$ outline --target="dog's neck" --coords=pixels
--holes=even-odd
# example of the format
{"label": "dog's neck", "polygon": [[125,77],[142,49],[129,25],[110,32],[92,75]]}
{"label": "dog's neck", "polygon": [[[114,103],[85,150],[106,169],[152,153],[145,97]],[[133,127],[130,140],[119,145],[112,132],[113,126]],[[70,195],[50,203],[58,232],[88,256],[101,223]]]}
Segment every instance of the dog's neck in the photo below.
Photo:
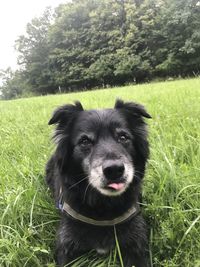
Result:
{"label": "dog's neck", "polygon": [[[86,221],[91,222],[90,224],[96,224],[92,221],[95,221],[97,226],[103,224],[111,225],[118,224],[129,219],[138,214],[139,210],[139,206],[134,196],[134,194],[130,194],[130,192],[126,192],[119,197],[112,197],[102,196],[99,192],[94,192],[88,195],[88,198],[81,198],[81,195],[73,194],[68,194],[67,189],[64,195],[61,185],[60,189],[59,194],[58,208],[71,217],[77,218],[77,220],[81,220],[81,218]],[[131,192],[132,188],[129,189]],[[77,196],[73,198],[72,196]]]}

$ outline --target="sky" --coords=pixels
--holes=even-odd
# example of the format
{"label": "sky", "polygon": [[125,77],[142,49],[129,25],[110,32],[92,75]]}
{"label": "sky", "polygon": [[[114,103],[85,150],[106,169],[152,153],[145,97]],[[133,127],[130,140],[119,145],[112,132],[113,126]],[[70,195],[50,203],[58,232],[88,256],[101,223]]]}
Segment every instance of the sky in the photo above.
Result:
{"label": "sky", "polygon": [[67,0],[4,0],[0,0],[0,69],[5,69],[10,66],[14,71],[17,67],[17,55],[14,49],[15,40],[21,35],[25,33],[26,24],[32,20],[32,18],[40,16],[43,12],[47,6],[56,7],[61,3],[65,3]]}

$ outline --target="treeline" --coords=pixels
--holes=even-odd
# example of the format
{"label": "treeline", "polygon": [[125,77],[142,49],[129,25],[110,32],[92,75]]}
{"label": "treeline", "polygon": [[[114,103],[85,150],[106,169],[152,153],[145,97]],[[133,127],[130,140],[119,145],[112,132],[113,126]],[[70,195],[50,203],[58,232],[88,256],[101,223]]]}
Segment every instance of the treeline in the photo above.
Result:
{"label": "treeline", "polygon": [[4,82],[1,88],[2,96],[7,99],[31,93],[40,94],[74,91],[106,86],[122,85],[128,83],[137,83],[147,81],[157,77],[170,77],[199,75],[200,71],[200,1],[196,0],[73,0],[72,2],[60,5],[54,10],[46,9],[42,17],[33,19],[27,26],[26,34],[18,38],[15,45],[19,55],[18,59],[19,69],[15,73],[9,69],[1,72]]}

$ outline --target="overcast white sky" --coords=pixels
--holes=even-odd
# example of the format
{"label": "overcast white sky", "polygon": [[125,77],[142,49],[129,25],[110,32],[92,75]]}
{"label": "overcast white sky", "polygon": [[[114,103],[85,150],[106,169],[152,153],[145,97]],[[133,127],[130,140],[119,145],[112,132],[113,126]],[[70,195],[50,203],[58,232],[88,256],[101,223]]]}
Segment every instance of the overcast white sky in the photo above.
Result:
{"label": "overcast white sky", "polygon": [[31,21],[31,19],[42,14],[45,9],[45,7],[50,6],[55,7],[62,3],[68,2],[65,0],[0,0],[0,69],[4,69],[10,66],[14,69],[16,68],[16,54],[14,51],[14,43],[18,36],[25,33],[26,24]]}

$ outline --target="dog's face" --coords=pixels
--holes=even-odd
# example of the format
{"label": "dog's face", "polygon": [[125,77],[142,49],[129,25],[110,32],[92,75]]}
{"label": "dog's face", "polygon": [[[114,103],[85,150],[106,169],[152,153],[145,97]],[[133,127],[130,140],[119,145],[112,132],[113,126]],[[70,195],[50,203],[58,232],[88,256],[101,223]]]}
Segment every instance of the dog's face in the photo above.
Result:
{"label": "dog's face", "polygon": [[[124,193],[136,176],[136,173],[141,171],[141,166],[144,167],[148,154],[148,144],[146,140],[146,131],[144,122],[142,117],[150,118],[150,115],[146,112],[142,106],[132,103],[124,103],[121,101],[117,101],[114,109],[94,110],[84,111],[80,103],[76,103],[76,105],[66,105],[56,110],[49,124],[57,123],[58,125],[55,136],[58,143],[58,152],[61,158],[62,163],[60,166],[61,170],[64,165],[67,173],[67,165],[74,166],[74,176],[76,176],[76,171],[83,174],[81,177],[87,177],[89,184],[103,195],[112,196],[116,196]],[[138,161],[142,161],[139,166]],[[77,177],[79,176],[77,172]]]}
{"label": "dog's face", "polygon": [[72,133],[73,155],[74,159],[79,161],[85,174],[88,176],[89,183],[95,188],[103,194],[108,195],[118,195],[125,191],[128,186],[132,181],[134,173],[134,164],[132,161],[131,155],[134,151],[133,142],[132,143],[134,137],[130,131],[126,122],[118,110],[106,109],[108,110],[94,111],[86,111],[81,113],[76,120]]}

